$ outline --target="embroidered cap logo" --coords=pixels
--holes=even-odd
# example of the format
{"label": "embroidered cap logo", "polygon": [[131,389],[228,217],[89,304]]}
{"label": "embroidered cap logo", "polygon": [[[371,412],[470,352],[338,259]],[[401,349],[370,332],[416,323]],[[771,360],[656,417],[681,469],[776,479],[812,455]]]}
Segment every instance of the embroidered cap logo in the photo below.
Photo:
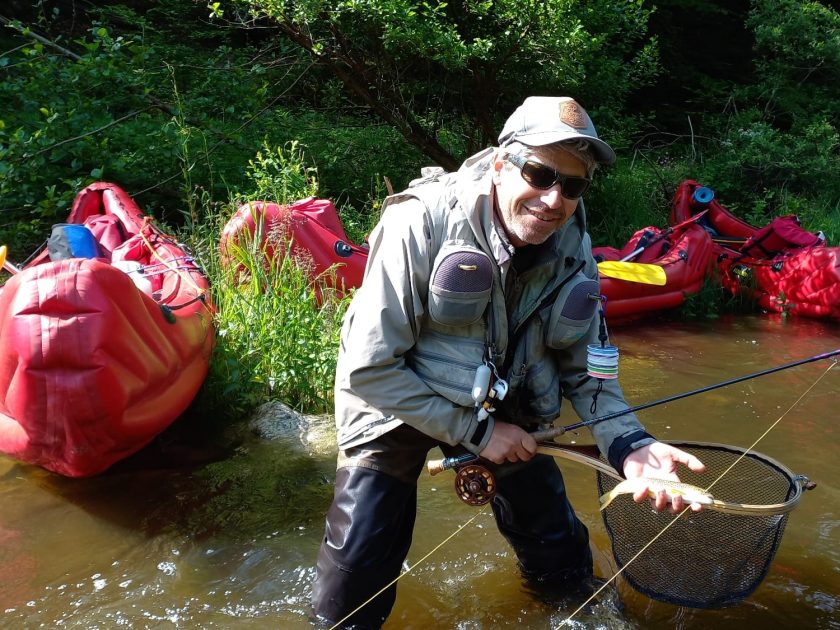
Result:
{"label": "embroidered cap logo", "polygon": [[587,127],[587,116],[585,111],[578,103],[572,100],[560,102],[560,119],[564,124],[577,129],[583,129]]}

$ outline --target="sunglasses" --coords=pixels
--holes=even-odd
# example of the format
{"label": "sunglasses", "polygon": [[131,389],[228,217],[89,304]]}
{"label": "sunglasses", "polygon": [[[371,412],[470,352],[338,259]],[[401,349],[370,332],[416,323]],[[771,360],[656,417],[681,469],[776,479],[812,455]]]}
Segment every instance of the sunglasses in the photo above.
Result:
{"label": "sunglasses", "polygon": [[546,190],[551,188],[559,183],[561,187],[561,196],[572,200],[580,198],[590,185],[591,180],[585,177],[567,175],[560,173],[545,165],[527,160],[521,156],[513,154],[507,154],[507,160],[519,168],[522,177],[528,184],[537,189]]}

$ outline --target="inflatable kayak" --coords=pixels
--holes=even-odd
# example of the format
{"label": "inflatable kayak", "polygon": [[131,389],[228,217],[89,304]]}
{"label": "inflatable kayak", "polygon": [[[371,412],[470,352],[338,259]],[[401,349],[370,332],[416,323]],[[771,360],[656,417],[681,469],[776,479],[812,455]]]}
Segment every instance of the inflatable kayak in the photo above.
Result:
{"label": "inflatable kayak", "polygon": [[735,216],[716,199],[712,190],[690,179],[681,184],[676,193],[670,216],[670,223],[680,223],[693,214],[706,211],[699,223],[710,233],[714,244],[718,278],[723,287],[733,295],[746,295],[765,311],[790,315],[840,320],[840,247],[827,247],[824,236],[803,229],[794,215],[777,217],[762,228],[754,227]]}
{"label": "inflatable kayak", "polygon": [[6,262],[5,269],[13,274],[0,289],[0,450],[13,458],[71,477],[93,476],[143,447],[177,418],[191,402],[206,377],[213,343],[213,314],[209,302],[208,281],[187,252],[174,239],[155,227],[126,193],[114,184],[96,183],[78,193],[66,224],[54,226],[46,248],[20,269]]}
{"label": "inflatable kayak", "polygon": [[713,246],[711,238],[693,217],[689,217],[679,225],[663,229],[648,227],[638,230],[621,249],[610,247],[593,247],[593,253],[598,261],[625,261],[640,264],[658,265],[664,272],[665,283],[659,284],[634,281],[601,275],[601,292],[607,298],[605,312],[608,323],[620,324],[659,314],[682,305],[687,296],[699,292],[713,265]]}
{"label": "inflatable kayak", "polygon": [[223,262],[231,265],[236,258],[236,248],[245,246],[247,240],[258,238],[263,255],[270,260],[283,253],[288,246],[291,254],[297,263],[308,268],[313,279],[318,278],[341,294],[361,285],[363,278],[368,252],[367,247],[354,245],[346,235],[334,204],[329,200],[310,197],[288,205],[257,201],[241,205],[224,227],[220,239],[220,248]]}

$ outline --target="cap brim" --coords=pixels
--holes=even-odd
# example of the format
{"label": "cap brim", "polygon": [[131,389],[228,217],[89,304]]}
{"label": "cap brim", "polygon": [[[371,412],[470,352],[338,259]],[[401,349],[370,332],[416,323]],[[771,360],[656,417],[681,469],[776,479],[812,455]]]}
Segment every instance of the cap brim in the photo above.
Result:
{"label": "cap brim", "polygon": [[530,146],[544,146],[561,142],[567,140],[578,139],[586,141],[592,148],[593,156],[597,162],[605,164],[612,164],[616,159],[616,155],[613,149],[606,143],[599,139],[588,135],[563,131],[554,131],[552,132],[544,132],[532,134],[516,134],[512,140]]}

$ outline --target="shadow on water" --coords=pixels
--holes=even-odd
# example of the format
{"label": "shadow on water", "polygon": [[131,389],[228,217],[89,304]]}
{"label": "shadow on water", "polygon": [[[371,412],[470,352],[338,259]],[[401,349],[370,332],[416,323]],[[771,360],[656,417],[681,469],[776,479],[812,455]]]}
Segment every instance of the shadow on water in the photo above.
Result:
{"label": "shadow on water", "polygon": [[279,530],[308,524],[315,514],[321,520],[332,494],[334,457],[317,458],[287,440],[265,441],[244,423],[210,427],[199,418],[188,413],[138,453],[116,464],[102,475],[84,479],[71,479],[34,470],[29,473],[41,488],[117,527],[134,530],[149,537],[165,534],[186,536],[198,540],[221,537],[236,540],[247,540]]}

